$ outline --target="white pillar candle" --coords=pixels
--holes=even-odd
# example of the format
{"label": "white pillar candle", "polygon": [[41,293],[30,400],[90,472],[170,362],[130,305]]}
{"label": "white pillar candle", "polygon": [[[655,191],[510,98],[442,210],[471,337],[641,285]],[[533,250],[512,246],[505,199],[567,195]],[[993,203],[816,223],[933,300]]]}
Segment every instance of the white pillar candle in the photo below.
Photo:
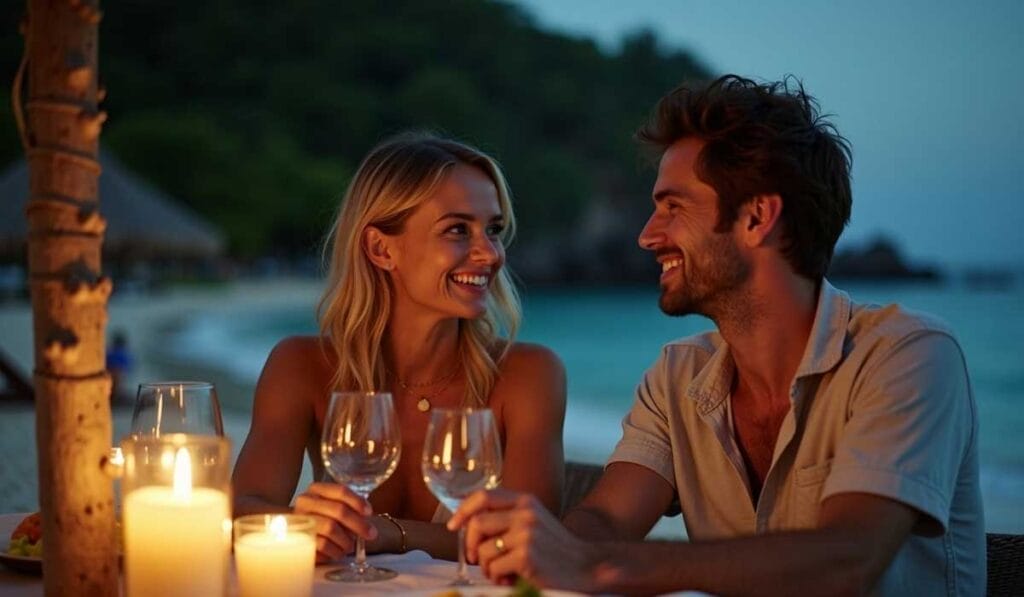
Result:
{"label": "white pillar candle", "polygon": [[226,589],[230,538],[230,499],[225,491],[202,487],[192,488],[188,453],[182,447],[175,458],[174,486],[143,486],[127,494],[123,504],[126,592],[129,597],[168,595],[197,595],[212,596],[223,595]]}
{"label": "white pillar candle", "polygon": [[314,537],[307,532],[289,531],[286,520],[283,516],[275,516],[264,531],[257,531],[239,535],[235,542],[235,559],[240,597],[251,597],[269,595],[285,597],[301,597],[311,595],[312,591],[316,549]]}

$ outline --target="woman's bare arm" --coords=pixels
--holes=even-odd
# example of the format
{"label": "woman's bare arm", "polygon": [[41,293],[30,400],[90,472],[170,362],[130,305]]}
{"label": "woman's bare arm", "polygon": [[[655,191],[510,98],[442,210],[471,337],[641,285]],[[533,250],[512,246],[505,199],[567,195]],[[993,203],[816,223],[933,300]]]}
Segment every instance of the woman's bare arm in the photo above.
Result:
{"label": "woman's bare arm", "polygon": [[[293,337],[281,341],[271,353],[258,382],[254,401],[251,427],[233,472],[234,516],[255,513],[292,512],[291,502],[301,471],[305,447],[315,429],[314,401],[329,392],[329,370],[317,339],[308,337]],[[318,559],[322,561],[338,559],[353,548],[353,532],[368,537],[372,536],[372,527],[364,515],[366,502],[343,486],[315,482],[295,500],[294,511],[312,515],[316,518]]]}
{"label": "woman's bare arm", "polygon": [[563,432],[566,404],[566,379],[564,367],[558,357],[547,348],[537,345],[519,343],[514,346],[501,367],[499,380],[492,397],[492,403],[500,399],[501,419],[505,434],[505,448],[502,487],[535,495],[549,510],[557,515],[560,508],[564,473]]}
{"label": "woman's bare arm", "polygon": [[315,339],[292,337],[277,344],[270,354],[259,379],[255,393],[250,430],[241,450],[233,472],[232,480],[236,516],[252,513],[277,512],[291,512],[290,503],[301,472],[303,452],[314,424],[313,402],[308,392],[317,391],[314,381],[316,364],[310,361],[310,356],[319,352],[311,349]]}

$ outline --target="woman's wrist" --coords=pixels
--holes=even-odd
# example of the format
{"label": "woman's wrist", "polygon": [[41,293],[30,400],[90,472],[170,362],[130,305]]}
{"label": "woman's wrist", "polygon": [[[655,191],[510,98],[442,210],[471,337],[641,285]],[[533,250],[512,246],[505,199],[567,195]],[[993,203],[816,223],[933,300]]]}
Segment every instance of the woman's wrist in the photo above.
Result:
{"label": "woman's wrist", "polygon": [[371,553],[404,553],[407,549],[407,535],[403,525],[396,519],[387,514],[370,516],[369,521],[377,531],[377,538],[366,542],[366,548]]}
{"label": "woman's wrist", "polygon": [[391,524],[396,529],[399,534],[398,546],[391,551],[399,553],[404,553],[408,551],[408,536],[406,528],[399,520],[387,513],[383,513],[378,516]]}

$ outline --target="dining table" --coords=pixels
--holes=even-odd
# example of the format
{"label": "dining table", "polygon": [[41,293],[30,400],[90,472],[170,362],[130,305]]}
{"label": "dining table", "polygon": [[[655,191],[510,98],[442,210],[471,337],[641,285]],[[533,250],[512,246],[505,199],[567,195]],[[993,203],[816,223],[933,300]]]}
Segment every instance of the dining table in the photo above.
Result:
{"label": "dining table", "polygon": [[[460,595],[464,597],[510,597],[516,594],[514,587],[496,585],[487,580],[478,566],[467,566],[467,573],[473,584],[467,587],[449,587],[455,576],[458,563],[434,558],[424,551],[414,550],[403,554],[379,554],[367,556],[368,562],[374,566],[393,569],[399,574],[393,579],[367,583],[352,583],[327,580],[325,574],[347,564],[348,560],[316,566],[312,590],[313,597],[325,597],[343,595],[402,595],[410,597],[436,597]],[[13,558],[6,554],[6,539],[26,513],[0,514],[0,557],[0,597],[32,597],[44,595],[44,585],[39,561],[27,561],[23,558]],[[239,595],[233,556],[225,595],[232,597]],[[541,592],[542,597],[580,597],[583,593],[545,588]],[[670,594],[676,597],[709,597],[699,592],[686,591]],[[124,594],[123,581],[119,589]]]}
{"label": "dining table", "polygon": [[[432,558],[427,552],[417,550],[402,554],[380,554],[367,557],[373,566],[389,568],[399,573],[394,579],[368,583],[348,583],[325,580],[324,574],[338,567],[339,563],[316,566],[312,595],[318,597],[345,595],[404,595],[418,597],[440,596],[453,588],[447,586],[455,576],[457,563]],[[0,565],[0,597],[31,597],[44,595],[42,575],[18,572]],[[478,566],[469,566],[469,575],[474,584],[468,587],[458,587],[459,593],[467,597],[485,596],[490,597],[513,595],[513,587],[495,585],[485,580]],[[232,570],[227,596],[238,595],[236,576]],[[569,592],[545,590],[543,595],[553,597],[566,597],[581,594]]]}

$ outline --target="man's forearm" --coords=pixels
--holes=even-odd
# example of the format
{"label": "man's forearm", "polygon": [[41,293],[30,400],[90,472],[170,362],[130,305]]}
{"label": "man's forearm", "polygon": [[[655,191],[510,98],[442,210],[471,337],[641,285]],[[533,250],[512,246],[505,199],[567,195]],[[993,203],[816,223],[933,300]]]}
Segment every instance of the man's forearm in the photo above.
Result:
{"label": "man's forearm", "polygon": [[829,531],[806,531],[774,534],[700,543],[664,542],[625,543],[607,542],[593,544],[596,554],[592,575],[599,592],[634,594],[652,594],[683,590],[699,590],[715,594],[744,595],[829,595],[867,592],[878,578],[872,578],[869,557],[864,556],[865,548],[853,538]]}
{"label": "man's forearm", "polygon": [[577,507],[570,510],[562,519],[562,524],[573,534],[586,541],[620,541],[626,539],[617,532],[610,519],[598,510]]}

